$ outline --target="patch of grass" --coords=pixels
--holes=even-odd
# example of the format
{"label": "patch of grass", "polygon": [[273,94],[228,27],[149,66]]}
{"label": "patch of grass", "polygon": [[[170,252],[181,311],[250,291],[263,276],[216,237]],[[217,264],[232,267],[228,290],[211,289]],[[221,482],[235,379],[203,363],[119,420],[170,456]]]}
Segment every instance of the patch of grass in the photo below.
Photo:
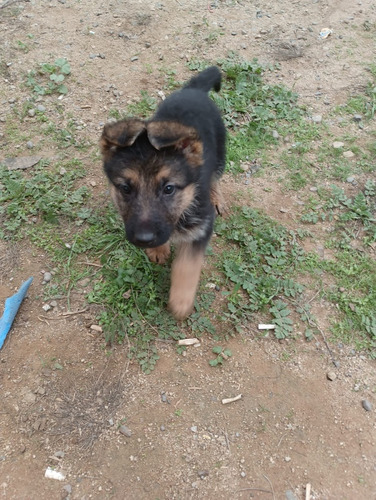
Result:
{"label": "patch of grass", "polygon": [[43,95],[55,93],[64,94],[68,93],[68,89],[64,82],[66,77],[72,72],[68,61],[64,58],[58,58],[52,63],[42,63],[35,69],[28,72],[26,79],[26,85],[31,88],[33,92],[39,95]]}
{"label": "patch of grass", "polygon": [[127,110],[127,114],[145,118],[150,116],[151,113],[156,109],[157,105],[157,99],[149,95],[148,91],[141,90],[140,95],[141,93],[141,99],[134,103],[128,105]]}
{"label": "patch of grass", "polygon": [[9,171],[4,167],[0,167],[0,216],[3,220],[0,232],[0,238],[20,238],[28,227],[25,223],[32,224],[33,219],[57,225],[61,216],[73,220],[82,221],[85,216],[80,210],[88,198],[88,190],[84,185],[75,189],[75,181],[85,175],[82,163],[73,161],[58,165],[51,171],[47,168],[48,162],[41,162],[35,167],[31,175],[25,174],[21,171]]}
{"label": "patch of grass", "polygon": [[[220,94],[212,92],[212,97],[221,111],[226,126],[230,131],[228,139],[228,162],[236,167],[248,156],[254,158],[268,145],[276,143],[271,131],[283,126],[288,122],[293,122],[302,117],[303,111],[297,104],[298,95],[292,91],[281,85],[272,85],[265,82],[263,76],[271,68],[263,65],[256,59],[245,61],[232,52],[226,59],[216,61],[223,71],[224,76]],[[208,64],[192,61],[188,65],[191,70],[201,70]]]}
{"label": "patch of grass", "polygon": [[374,244],[376,240],[376,182],[372,179],[368,179],[364,184],[363,189],[359,189],[357,193],[351,197],[346,194],[344,189],[332,184],[329,190],[319,192],[318,194],[323,203],[309,206],[301,218],[302,222],[315,224],[321,221],[328,220],[335,223],[335,228],[331,233],[330,243],[332,247],[352,249],[355,241],[362,241],[365,246]]}
{"label": "patch of grass", "polygon": [[335,304],[340,313],[338,317],[332,319],[332,330],[333,338],[355,345],[359,349],[368,350],[372,357],[376,358],[376,316],[375,312],[376,294],[376,270],[373,258],[353,249],[343,249],[336,252],[335,258],[328,260],[322,260],[311,255],[309,261],[302,263],[302,269],[309,265],[309,272],[313,273],[314,269],[331,277],[333,285],[322,290],[322,296],[327,300]]}
{"label": "patch of grass", "polygon": [[222,320],[230,322],[238,331],[243,331],[245,323],[249,320],[254,312],[258,311],[269,312],[276,318],[280,318],[280,324],[275,334],[281,338],[287,336],[291,331],[288,310],[282,307],[281,297],[292,298],[297,298],[304,290],[303,286],[294,280],[297,265],[304,259],[304,252],[298,241],[303,235],[290,231],[250,208],[244,207],[236,209],[234,215],[226,220],[217,222],[216,233],[220,235],[226,244],[221,253],[218,263],[219,267],[228,281],[231,291],[226,293],[227,303],[227,311],[223,312]]}

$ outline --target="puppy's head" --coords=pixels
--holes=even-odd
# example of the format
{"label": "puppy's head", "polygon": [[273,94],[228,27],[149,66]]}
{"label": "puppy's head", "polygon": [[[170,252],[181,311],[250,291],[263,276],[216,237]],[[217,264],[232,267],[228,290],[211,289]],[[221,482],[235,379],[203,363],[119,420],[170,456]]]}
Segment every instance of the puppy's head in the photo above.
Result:
{"label": "puppy's head", "polygon": [[194,206],[196,197],[196,185],[203,160],[203,147],[196,131],[177,122],[146,122],[136,119],[128,119],[106,125],[103,130],[101,144],[105,172],[110,182],[113,199],[123,219],[128,240],[136,246],[147,248],[157,247],[167,242],[172,234],[178,221]]}

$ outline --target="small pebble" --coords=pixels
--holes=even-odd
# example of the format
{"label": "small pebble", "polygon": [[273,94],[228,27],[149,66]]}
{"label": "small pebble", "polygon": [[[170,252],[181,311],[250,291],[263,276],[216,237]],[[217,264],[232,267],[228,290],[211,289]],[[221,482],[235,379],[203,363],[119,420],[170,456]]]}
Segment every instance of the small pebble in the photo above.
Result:
{"label": "small pebble", "polygon": [[312,117],[312,121],[315,123],[321,123],[322,119],[322,115],[313,115]]}
{"label": "small pebble", "polygon": [[197,433],[198,429],[197,426],[192,426],[190,429],[192,432]]}
{"label": "small pebble", "polygon": [[333,142],[332,146],[334,147],[332,148],[338,149],[343,147],[344,145],[344,143],[339,141],[334,141],[336,142]]}
{"label": "small pebble", "polygon": [[273,138],[278,139],[280,138],[278,137],[280,137],[278,132],[275,130],[273,130],[272,133]]}
{"label": "small pebble", "polygon": [[51,308],[52,307],[48,304],[44,304],[42,307],[42,309],[46,312],[50,310]]}
{"label": "small pebble", "polygon": [[366,400],[362,400],[362,407],[367,411],[372,411],[372,405],[369,401],[365,399]]}
{"label": "small pebble", "polygon": [[353,119],[356,122],[360,122],[362,119],[362,115],[358,114],[354,114]]}
{"label": "small pebble", "polygon": [[286,455],[285,460],[286,462],[290,462],[291,461],[291,457],[287,456]]}
{"label": "small pebble", "polygon": [[90,330],[100,333],[102,333],[102,331],[103,331],[101,326],[94,324],[90,326]]}
{"label": "small pebble", "polygon": [[51,273],[49,272],[45,272],[43,276],[43,281],[46,283],[50,281],[51,281],[52,277]]}
{"label": "small pebble", "polygon": [[163,424],[162,426],[161,424],[160,429],[162,432],[166,430],[165,426]]}
{"label": "small pebble", "polygon": [[58,306],[56,305],[58,305],[56,300],[54,300],[50,302],[51,307],[54,308]]}
{"label": "small pebble", "polygon": [[138,56],[134,56],[132,57],[131,57],[130,61],[131,59],[131,62],[137,61],[139,59]]}
{"label": "small pebble", "polygon": [[54,456],[61,459],[62,458],[64,458],[65,454],[65,452],[63,451],[56,451],[54,454]]}
{"label": "small pebble", "polygon": [[132,433],[130,429],[126,426],[125,425],[121,425],[119,428],[119,432],[127,437],[131,437]]}
{"label": "small pebble", "polygon": [[317,192],[318,190],[318,188],[316,187],[311,187],[308,189],[312,192]]}
{"label": "small pebble", "polygon": [[33,117],[34,117],[36,113],[35,110],[36,109],[32,109],[28,110],[28,116]]}
{"label": "small pebble", "polygon": [[209,471],[205,470],[200,470],[202,471],[198,471],[198,475],[200,478],[202,480],[209,475]]}
{"label": "small pebble", "polygon": [[326,374],[328,380],[333,381],[337,378],[337,375],[332,371],[331,371]]}
{"label": "small pebble", "polygon": [[28,149],[32,149],[34,146],[33,142],[32,141],[28,141],[26,145]]}
{"label": "small pebble", "polygon": [[294,493],[290,490],[288,490],[285,492],[285,496],[286,500],[297,500],[297,498]]}
{"label": "small pebble", "polygon": [[162,393],[161,396],[162,403],[163,401],[164,403],[167,402],[167,397],[165,393]]}
{"label": "small pebble", "polygon": [[45,106],[40,104],[41,105],[37,105],[37,109],[39,112],[43,112],[46,111],[46,107]]}
{"label": "small pebble", "polygon": [[355,154],[350,150],[343,152],[343,156],[346,158],[351,158],[355,156]]}
{"label": "small pebble", "polygon": [[69,484],[66,485],[62,488],[69,494],[73,493],[72,492],[72,486]]}
{"label": "small pebble", "polygon": [[349,176],[346,180],[346,182],[351,183],[353,183],[355,181],[355,177],[353,176]]}
{"label": "small pebble", "polygon": [[240,474],[242,478],[246,477],[246,474],[243,470]]}

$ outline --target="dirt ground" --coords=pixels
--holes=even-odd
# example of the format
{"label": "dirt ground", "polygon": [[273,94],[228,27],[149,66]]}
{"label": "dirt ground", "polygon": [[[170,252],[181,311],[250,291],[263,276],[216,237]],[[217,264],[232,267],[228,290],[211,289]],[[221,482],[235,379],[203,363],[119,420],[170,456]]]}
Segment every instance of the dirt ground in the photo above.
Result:
{"label": "dirt ground", "polygon": [[[128,345],[116,346],[108,356],[102,336],[87,327],[96,321],[94,309],[81,314],[62,316],[63,304],[48,316],[42,309],[43,275],[49,264],[46,255],[25,243],[13,248],[0,242],[0,305],[31,275],[35,279],[0,355],[0,497],[8,499],[218,499],[376,499],[376,441],[375,410],[365,412],[360,401],[367,399],[375,406],[375,362],[338,343],[332,347],[338,366],[334,366],[322,338],[312,342],[279,342],[270,337],[259,339],[256,320],[247,333],[228,342],[233,355],[220,369],[208,366],[213,341],[209,335],[203,337],[200,347],[189,347],[185,356],[177,354],[175,345],[158,341],[160,360],[151,376],[141,373],[137,363],[128,362]],[[83,126],[82,135],[97,138],[111,108],[123,109],[145,89],[153,95],[164,86],[166,69],[175,70],[180,81],[190,76],[185,62],[193,58],[215,60],[234,50],[247,59],[280,63],[279,81],[296,90],[312,114],[327,116],[331,109],[365,87],[368,79],[364,66],[375,58],[375,35],[364,29],[363,23],[375,20],[376,6],[373,1],[328,0],[232,1],[181,0],[145,1],[56,0],[12,3],[0,10],[1,56],[8,64],[8,74],[2,75],[0,119],[8,114],[10,103],[24,98],[21,82],[23,73],[53,55],[69,59],[72,70],[68,93],[60,102]],[[266,176],[255,178],[243,197],[281,223],[294,225],[300,210],[294,195],[282,192],[278,182]],[[88,181],[96,193],[105,193],[107,186],[99,162],[85,159]],[[330,305],[313,298],[312,304],[320,326],[325,333],[335,312]],[[228,177],[224,183],[227,202],[244,187]],[[71,307],[74,312],[85,307],[83,291],[77,290]],[[26,42],[29,33],[35,35],[29,53],[15,49],[18,40]],[[44,477],[47,466],[65,474],[64,481]],[[299,57],[285,57],[286,41],[298,45]],[[318,38],[322,27],[334,30],[325,41]],[[242,399],[224,406],[220,400],[240,394]],[[22,153],[26,145],[21,143],[14,155]],[[326,377],[333,370],[335,381]],[[42,152],[51,158],[55,152]]]}

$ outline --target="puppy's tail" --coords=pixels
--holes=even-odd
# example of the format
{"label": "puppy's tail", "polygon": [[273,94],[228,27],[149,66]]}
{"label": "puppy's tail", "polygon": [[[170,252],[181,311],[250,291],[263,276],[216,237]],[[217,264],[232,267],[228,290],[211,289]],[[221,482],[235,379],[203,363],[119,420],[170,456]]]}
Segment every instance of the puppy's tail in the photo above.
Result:
{"label": "puppy's tail", "polygon": [[212,66],[207,68],[196,76],[191,79],[185,86],[185,88],[189,88],[198,89],[208,93],[212,88],[218,93],[221,87],[221,73],[218,67]]}

